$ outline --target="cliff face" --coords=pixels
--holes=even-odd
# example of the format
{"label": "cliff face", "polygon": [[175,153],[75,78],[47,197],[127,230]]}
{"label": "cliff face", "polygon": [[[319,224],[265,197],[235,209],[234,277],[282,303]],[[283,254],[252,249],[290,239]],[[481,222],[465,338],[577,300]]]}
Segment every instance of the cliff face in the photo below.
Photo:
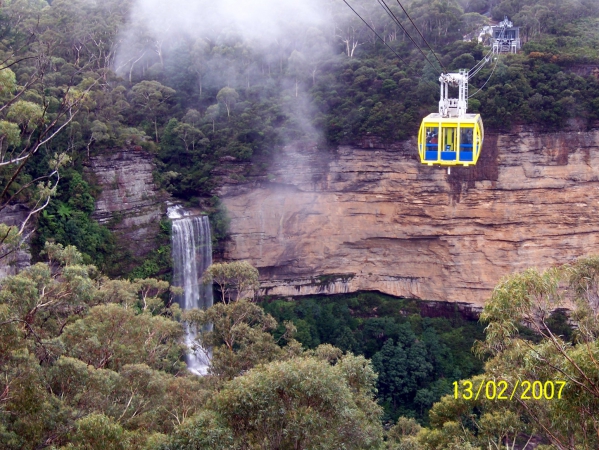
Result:
{"label": "cliff face", "polygon": [[120,245],[127,249],[133,258],[143,258],[156,247],[155,239],[159,231],[159,223],[165,212],[165,195],[160,192],[154,183],[152,173],[154,169],[152,156],[141,150],[127,149],[91,157],[86,169],[87,176],[91,178],[101,187],[101,192],[96,201],[96,209],[92,217],[100,223],[106,225],[116,233]]}
{"label": "cliff face", "polygon": [[539,134],[525,131],[486,136],[482,155],[476,167],[452,169],[450,176],[445,169],[421,165],[416,161],[415,142],[407,142],[383,148],[375,139],[365,139],[360,147],[344,146],[329,154],[308,146],[288,146],[278,157],[267,178],[244,184],[226,184],[220,193],[230,215],[232,238],[224,254],[228,260],[247,259],[259,268],[265,291],[272,294],[292,295],[377,290],[394,295],[424,299],[483,304],[501,276],[530,267],[544,268],[571,261],[580,256],[599,252],[599,131]]}

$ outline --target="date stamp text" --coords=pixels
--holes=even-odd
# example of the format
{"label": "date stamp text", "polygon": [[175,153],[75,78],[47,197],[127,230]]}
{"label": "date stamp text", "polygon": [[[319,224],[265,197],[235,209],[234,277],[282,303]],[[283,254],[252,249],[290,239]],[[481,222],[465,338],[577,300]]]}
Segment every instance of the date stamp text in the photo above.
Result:
{"label": "date stamp text", "polygon": [[469,380],[456,381],[453,383],[455,399],[461,398],[467,400],[478,400],[480,397],[488,400],[543,400],[561,399],[563,389],[566,385],[566,381],[547,381],[543,382],[539,381],[517,380],[512,386],[505,380],[496,381],[482,379],[478,385]]}

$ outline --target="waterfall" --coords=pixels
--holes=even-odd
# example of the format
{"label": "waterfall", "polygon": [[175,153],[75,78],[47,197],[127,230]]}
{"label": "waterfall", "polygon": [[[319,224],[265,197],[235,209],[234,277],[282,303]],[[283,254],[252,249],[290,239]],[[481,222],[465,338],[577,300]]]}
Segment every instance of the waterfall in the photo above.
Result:
{"label": "waterfall", "polygon": [[[173,285],[184,289],[184,293],[176,298],[182,310],[187,310],[195,308],[207,309],[212,306],[213,302],[212,286],[202,284],[202,276],[204,272],[212,262],[212,250],[209,220],[207,216],[188,216],[179,205],[168,209],[168,217],[172,219],[172,254],[174,266],[173,271]],[[200,349],[198,351],[188,354],[186,360],[189,370],[199,375],[205,375],[209,362],[209,353]],[[196,335],[195,331],[187,327],[185,340],[188,347],[193,348]]]}

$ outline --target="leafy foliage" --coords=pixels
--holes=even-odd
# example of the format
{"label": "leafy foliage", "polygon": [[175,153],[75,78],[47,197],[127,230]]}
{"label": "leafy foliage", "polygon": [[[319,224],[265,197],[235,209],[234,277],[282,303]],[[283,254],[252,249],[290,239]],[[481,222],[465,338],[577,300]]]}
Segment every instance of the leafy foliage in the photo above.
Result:
{"label": "leafy foliage", "polygon": [[[477,323],[465,320],[457,313],[450,313],[448,318],[427,318],[421,316],[418,304],[414,301],[402,300],[375,293],[301,298],[292,301],[281,299],[271,299],[260,304],[279,322],[289,321],[298,329],[295,338],[308,348],[315,348],[321,344],[330,343],[342,349],[371,358],[373,366],[378,375],[377,387],[379,400],[385,408],[387,420],[395,420],[399,415],[415,417],[426,422],[428,411],[432,404],[451,391],[453,381],[480,373],[483,367],[482,362],[472,354],[471,348],[475,340],[483,338],[483,327]],[[274,336],[283,336],[287,329],[280,325]]]}
{"label": "leafy foliage", "polygon": [[228,263],[214,263],[207,268],[203,276],[203,284],[215,284],[221,293],[221,300],[224,304],[233,301],[238,301],[248,295],[255,296],[255,291],[259,286],[259,277],[258,270],[246,261],[236,261]]}
{"label": "leafy foliage", "polygon": [[[201,414],[178,429],[162,449],[205,448],[249,448],[257,446],[272,448],[312,448],[316,445],[322,448],[379,448],[382,443],[381,409],[374,400],[376,374],[368,361],[363,357],[345,354],[331,346],[322,346],[312,351],[304,351],[293,338],[294,327],[287,323],[286,346],[280,347],[268,331],[276,327],[276,321],[256,304],[241,301],[217,304],[205,311],[191,311],[184,316],[188,324],[199,326],[198,343],[213,348],[213,356],[209,370],[220,388]],[[209,330],[204,326],[210,321],[214,330]]]}
{"label": "leafy foliage", "polygon": [[81,251],[87,264],[93,263],[102,268],[106,268],[116,262],[112,257],[116,250],[114,238],[107,228],[99,225],[91,216],[95,209],[95,203],[92,193],[92,189],[77,171],[70,169],[63,174],[63,178],[55,196],[49,204],[47,208],[43,210],[38,220],[37,234],[33,243],[34,253],[39,253],[45,242],[50,239],[65,246],[72,245]]}
{"label": "leafy foliage", "polygon": [[[515,396],[515,401],[495,401],[482,396],[475,400],[468,400],[447,396],[433,406],[430,416],[432,428],[420,431],[416,439],[424,449],[449,448],[457,442],[475,446],[498,446],[507,443],[523,446],[533,435],[552,448],[594,448],[599,444],[595,433],[597,401],[597,311],[599,260],[595,257],[582,258],[570,265],[553,268],[542,272],[531,269],[505,278],[495,289],[491,299],[485,306],[481,319],[487,323],[486,339],[478,344],[478,351],[492,355],[485,365],[485,374],[469,379],[477,387],[485,380],[506,380],[512,389],[518,381],[540,382],[543,386],[548,382],[565,382],[561,396],[555,393],[552,399],[535,400],[533,396],[522,396],[520,392]],[[522,336],[520,324],[534,330],[539,339],[532,341]],[[575,324],[575,329],[562,319],[565,306],[569,310],[567,318]]]}
{"label": "leafy foliage", "polygon": [[93,266],[83,265],[83,256],[73,248],[47,244],[45,250],[50,262],[37,264],[12,277],[3,280],[0,292],[0,370],[2,374],[0,402],[0,441],[3,448],[36,448],[50,441],[59,446],[71,443],[77,448],[84,448],[99,439],[106,439],[106,446],[116,448],[134,448],[172,430],[201,407],[205,400],[204,389],[201,378],[186,377],[182,360],[185,351],[181,339],[184,328],[172,318],[178,316],[178,307],[165,308],[158,296],[169,287],[167,283],[154,280],[123,281],[105,279]]}
{"label": "leafy foliage", "polygon": [[[497,447],[535,435],[558,448],[597,448],[597,283],[597,261],[593,258],[542,273],[531,270],[500,283],[482,316],[488,323],[486,338],[477,348],[491,355],[484,372],[469,351],[471,339],[481,334],[481,326],[458,319],[420,318],[413,304],[374,294],[264,302],[264,309],[245,300],[185,314],[186,323],[199,329],[199,344],[213,346],[212,375],[201,380],[184,372],[181,315],[176,305],[165,307],[169,284],[147,276],[168,272],[170,250],[165,242],[126,280],[108,280],[93,265],[116,270],[119,256],[110,233],[91,219],[96,189],[81,175],[84,160],[115,148],[152,152],[157,160],[157,181],[172,195],[210,208],[216,239],[226,238],[228,218],[213,193],[223,180],[233,183],[264,174],[279,148],[291,141],[317,141],[321,149],[355,141],[370,133],[389,143],[412,136],[422,116],[436,109],[437,68],[430,67],[372,1],[355,2],[404,62],[397,61],[341,2],[327,4],[328,21],[309,29],[290,25],[285,38],[268,43],[249,41],[225,25],[208,38],[174,33],[164,41],[131,15],[131,1],[4,1],[0,6],[0,152],[1,208],[14,201],[26,202],[39,214],[34,252],[49,259],[2,281],[0,293],[0,441],[3,448],[245,448],[261,446],[373,448],[382,446],[381,409],[373,400],[375,386],[387,420],[404,414],[427,424],[426,411],[458,379],[553,380],[568,379],[563,399],[545,403],[469,401],[445,396],[431,408],[430,428],[420,429],[412,419],[400,418],[388,434],[388,448],[456,449]],[[592,0],[412,0],[406,8],[449,70],[470,66],[487,52],[481,44],[462,41],[462,32],[478,30],[488,10],[496,20],[508,14],[523,31],[524,51],[490,62],[473,84],[489,83],[469,104],[494,130],[522,123],[556,130],[575,118],[584,128],[599,119],[598,35],[598,4]],[[23,229],[1,225],[2,250],[13,251],[19,244]],[[122,67],[115,67],[115,52],[126,26],[132,39]],[[255,271],[241,271],[255,281]]]}
{"label": "leafy foliage", "polygon": [[171,255],[172,251],[171,243],[172,223],[168,220],[162,220],[160,223],[160,231],[156,237],[156,244],[157,248],[151,252],[143,261],[140,265],[133,269],[128,276],[133,279],[155,277],[170,282],[172,278],[172,259]]}
{"label": "leafy foliage", "polygon": [[372,400],[375,376],[364,358],[345,356],[334,366],[314,358],[300,358],[288,361],[272,363],[266,366],[254,369],[228,383],[214,400],[215,410],[223,416],[227,425],[233,430],[234,439],[246,446],[260,444],[272,448],[312,448],[316,446],[325,449],[336,449],[342,447],[350,449],[360,449],[377,448],[382,439],[378,408]]}

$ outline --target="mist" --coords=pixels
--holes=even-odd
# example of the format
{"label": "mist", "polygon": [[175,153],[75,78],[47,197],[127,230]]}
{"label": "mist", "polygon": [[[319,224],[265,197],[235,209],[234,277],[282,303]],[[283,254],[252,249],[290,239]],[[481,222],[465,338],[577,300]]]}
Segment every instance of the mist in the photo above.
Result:
{"label": "mist", "polygon": [[268,47],[269,44],[287,39],[293,30],[306,30],[312,27],[320,27],[331,22],[327,0],[246,0],[242,1],[236,0],[177,0],[166,2],[159,0],[135,0],[130,15],[129,25],[121,34],[121,44],[116,66],[123,68],[131,57],[131,47],[135,45],[133,41],[135,32],[142,28],[149,34],[148,38],[156,40],[159,46],[167,40],[185,36],[189,39],[214,39],[225,34],[238,36],[256,46]]}
{"label": "mist", "polygon": [[269,41],[281,37],[288,31],[290,26],[301,25],[310,25],[317,26],[325,22],[324,1],[308,0],[304,1],[292,0],[220,0],[216,1],[208,0],[193,1],[189,0],[176,0],[169,2],[158,0],[137,0],[132,11],[132,17],[143,17],[152,28],[153,33],[160,35],[173,27],[194,36],[212,35],[225,28],[232,27],[246,39],[255,39]]}
{"label": "mist", "polygon": [[[281,105],[286,113],[291,113],[302,132],[314,136],[322,134],[312,127],[313,112],[306,91],[315,82],[319,62],[333,54],[331,43],[335,30],[332,10],[334,6],[333,0],[218,0],[176,0],[169,2],[154,0],[136,0],[132,7],[128,23],[120,35],[120,43],[115,65],[116,72],[133,83],[142,79],[160,79],[160,74],[168,69],[168,58],[183,47],[197,83],[193,88],[194,93],[199,88],[199,98],[213,97],[223,86],[246,90],[256,85],[263,85],[259,95],[266,96],[273,77],[277,79],[276,88],[286,93],[290,101],[283,101]],[[188,88],[182,85],[172,87],[184,95],[191,95]]]}

